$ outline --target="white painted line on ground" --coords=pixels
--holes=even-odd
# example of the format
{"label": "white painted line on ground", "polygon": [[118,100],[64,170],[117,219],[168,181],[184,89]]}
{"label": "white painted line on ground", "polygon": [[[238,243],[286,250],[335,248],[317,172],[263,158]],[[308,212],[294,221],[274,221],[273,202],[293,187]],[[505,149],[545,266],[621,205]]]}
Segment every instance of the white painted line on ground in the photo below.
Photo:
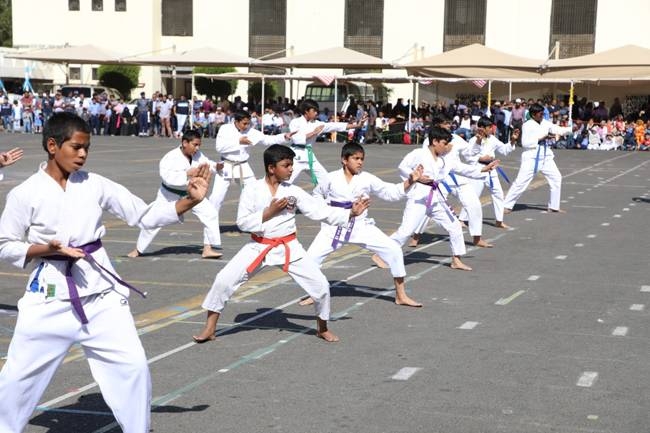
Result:
{"label": "white painted line on ground", "polygon": [[599,419],[599,417],[600,416],[591,414],[587,416],[587,419],[591,421],[595,421]]}
{"label": "white painted line on ground", "polygon": [[584,244],[582,243],[577,243],[573,246],[578,247],[584,247]]}
{"label": "white painted line on ground", "polygon": [[526,221],[534,221],[534,218],[533,218],[527,217],[529,218],[525,218]]}
{"label": "white painted line on ground", "polygon": [[467,330],[471,330],[475,328],[480,322],[478,322],[468,321],[458,327],[458,329]]}
{"label": "white painted line on ground", "polygon": [[565,255],[559,255],[554,258],[557,260],[564,260],[568,257]]}
{"label": "white painted line on ground", "polygon": [[578,191],[578,194],[584,194],[584,192],[582,191]]}
{"label": "white painted line on ground", "polygon": [[[508,304],[515,299],[526,292],[526,290],[519,290],[510,296],[506,298],[500,298],[497,302],[496,300],[495,305],[506,305]],[[473,323],[471,322],[466,322],[469,323]]]}
{"label": "white painted line on ground", "polygon": [[630,210],[629,208],[623,208],[622,211],[626,212]]}
{"label": "white painted line on ground", "polygon": [[225,368],[223,369],[218,370],[219,373],[225,373],[229,371],[230,370]]}
{"label": "white painted line on ground", "polygon": [[633,311],[642,311],[645,309],[645,305],[643,304],[632,304],[629,309]]}
{"label": "white painted line on ground", "polygon": [[621,218],[621,215],[620,214],[617,214],[613,215],[613,218]]}
{"label": "white painted line on ground", "polygon": [[391,379],[405,381],[409,379],[417,372],[422,368],[410,367],[404,367],[399,370],[396,374],[391,377]]}
{"label": "white painted line on ground", "polygon": [[601,226],[608,226],[611,224],[608,222],[604,222],[606,223],[602,223]]}
{"label": "white painted line on ground", "polygon": [[598,372],[586,371],[580,376],[580,377],[577,382],[576,385],[582,387],[591,387],[595,382],[598,376]]}
{"label": "white painted line on ground", "polygon": [[612,335],[615,336],[626,336],[628,332],[629,328],[624,326],[618,326],[620,327],[616,327],[612,332]]}
{"label": "white painted line on ground", "polygon": [[528,277],[528,281],[536,281],[541,277],[538,275],[532,275]]}
{"label": "white painted line on ground", "polygon": [[643,292],[650,292],[650,286],[646,285],[642,285],[640,291]]}
{"label": "white painted line on ground", "polygon": [[628,206],[633,207],[637,206],[636,205],[635,203],[631,203],[629,204],[628,205]]}
{"label": "white painted line on ground", "polygon": [[591,238],[592,239],[597,237],[597,235],[595,234],[591,234],[587,235],[587,238]]}
{"label": "white painted line on ground", "polygon": [[570,196],[567,198],[571,200],[574,199],[576,198],[573,196]]}

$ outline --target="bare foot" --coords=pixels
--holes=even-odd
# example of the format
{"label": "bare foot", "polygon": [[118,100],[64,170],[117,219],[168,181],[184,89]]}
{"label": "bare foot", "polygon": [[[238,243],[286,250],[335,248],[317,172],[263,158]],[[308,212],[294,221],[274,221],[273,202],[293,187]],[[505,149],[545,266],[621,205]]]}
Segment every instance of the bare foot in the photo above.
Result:
{"label": "bare foot", "polygon": [[458,257],[453,257],[452,260],[450,267],[453,269],[461,270],[466,271],[470,271],[473,269],[472,268],[464,264]]}
{"label": "bare foot", "polygon": [[338,342],[340,338],[328,330],[324,330],[326,331],[319,331],[316,333],[317,337],[321,338],[327,342]]}
{"label": "bare foot", "polygon": [[215,259],[221,258],[223,255],[222,253],[215,250],[212,247],[208,246],[204,246],[202,253],[202,258],[206,258]]}
{"label": "bare foot", "polygon": [[512,227],[507,225],[502,221],[496,221],[495,226],[495,227],[503,229],[509,229]]}
{"label": "bare foot", "polygon": [[314,304],[314,300],[310,297],[306,297],[308,298],[303,299],[297,303],[301,306],[305,306],[312,305]]}
{"label": "bare foot", "polygon": [[512,209],[506,208],[504,208],[504,214],[508,214],[512,213]]}
{"label": "bare foot", "polygon": [[194,342],[198,344],[202,344],[216,339],[215,333],[213,330],[212,332],[204,330],[197,336],[192,336]]}
{"label": "bare foot", "polygon": [[413,234],[408,244],[409,247],[415,247],[417,246],[419,242],[420,236],[419,234]]}
{"label": "bare foot", "polygon": [[489,243],[482,239],[481,239],[477,241],[474,241],[474,245],[478,247],[485,248],[491,248],[495,245]]}
{"label": "bare foot", "polygon": [[142,254],[136,249],[133,250],[127,254],[127,257],[134,258],[138,257]]}
{"label": "bare foot", "polygon": [[397,298],[396,296],[395,303],[396,304],[401,306],[418,307],[422,307],[422,304],[414,300],[406,295],[404,295]]}
{"label": "bare foot", "polygon": [[562,209],[552,209],[548,208],[547,211],[550,213],[562,213],[562,214],[566,213],[566,211]]}
{"label": "bare foot", "polygon": [[389,267],[377,254],[373,254],[373,255],[371,258],[377,267],[384,269],[388,269]]}

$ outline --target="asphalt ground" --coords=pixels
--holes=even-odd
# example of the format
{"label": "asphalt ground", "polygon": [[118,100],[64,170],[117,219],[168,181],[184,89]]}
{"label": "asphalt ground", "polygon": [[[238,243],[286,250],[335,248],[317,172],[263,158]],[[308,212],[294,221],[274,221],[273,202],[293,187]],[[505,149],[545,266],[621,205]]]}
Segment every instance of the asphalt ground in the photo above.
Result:
{"label": "asphalt ground", "polygon": [[[264,270],[237,292],[221,317],[217,341],[196,346],[190,336],[200,330],[205,316],[199,305],[217,273],[247,239],[234,225],[239,188],[232,185],[221,213],[224,260],[201,260],[202,225],[189,213],[184,224],[163,228],[146,256],[131,260],[125,256],[135,245],[137,230],[106,214],[107,232],[103,241],[123,278],[150,293],[146,300],[133,295],[129,300],[150,362],[153,385],[152,431],[159,433],[200,432],[426,432],[455,433],[600,432],[648,432],[650,393],[648,306],[650,302],[647,225],[650,220],[650,158],[645,152],[556,151],[556,161],[564,176],[562,205],[567,214],[547,214],[548,187],[543,177],[537,177],[507,220],[513,230],[495,229],[491,204],[484,205],[484,238],[496,243],[494,248],[477,250],[469,243],[465,262],[475,269],[469,273],[449,268],[449,246],[444,231],[432,225],[417,248],[404,248],[410,295],[425,305],[419,310],[394,305],[390,273],[373,266],[368,252],[348,246],[335,253],[323,268],[332,286],[332,329],[342,340],[331,345],[315,337],[313,309],[296,305],[304,293],[276,267]],[[91,375],[80,347],[74,347],[49,386],[25,432],[120,432]],[[146,200],[153,199],[159,184],[157,161],[177,140],[129,137],[93,137],[87,168],[121,182]],[[16,303],[25,287],[28,272],[3,263],[0,267],[0,355],[4,358],[16,319]],[[27,151],[22,161],[5,170],[5,180],[0,183],[0,204],[11,188],[34,172],[45,156],[38,136],[0,135],[0,150],[19,145]],[[367,145],[366,169],[389,181],[397,182],[396,165],[413,145]],[[370,212],[379,227],[389,234],[400,222],[404,202],[388,203],[375,199]],[[317,143],[316,154],[328,169],[338,168],[339,144]],[[320,225],[298,216],[299,238],[307,248]],[[517,174],[519,151],[502,162],[511,179]],[[261,147],[253,151],[252,166],[258,175],[262,175]],[[203,151],[216,158],[212,140],[205,140]],[[298,184],[309,189],[309,178],[303,173]]]}

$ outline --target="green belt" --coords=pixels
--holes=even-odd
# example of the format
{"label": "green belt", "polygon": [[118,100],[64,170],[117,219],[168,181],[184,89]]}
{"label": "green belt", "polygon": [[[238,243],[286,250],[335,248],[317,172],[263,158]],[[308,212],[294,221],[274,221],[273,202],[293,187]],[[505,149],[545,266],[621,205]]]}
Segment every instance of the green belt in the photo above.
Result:
{"label": "green belt", "polygon": [[161,183],[161,186],[166,190],[175,194],[179,195],[180,197],[184,197],[188,195],[187,191],[183,190],[176,189],[168,186],[163,183]]}

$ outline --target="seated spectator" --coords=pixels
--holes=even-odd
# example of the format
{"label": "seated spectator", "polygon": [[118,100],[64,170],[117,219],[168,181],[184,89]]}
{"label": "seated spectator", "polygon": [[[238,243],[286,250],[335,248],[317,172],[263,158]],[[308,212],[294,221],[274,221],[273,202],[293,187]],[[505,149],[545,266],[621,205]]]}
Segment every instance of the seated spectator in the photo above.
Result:
{"label": "seated spectator", "polygon": [[641,119],[637,119],[634,129],[634,133],[636,141],[637,146],[637,150],[639,150],[639,146],[640,146],[644,143],[645,139],[646,131],[646,127],[644,121]]}
{"label": "seated spectator", "polygon": [[638,143],[637,150],[642,151],[646,151],[650,150],[650,132],[649,132],[644,135],[644,138],[642,142]]}
{"label": "seated spectator", "polygon": [[615,142],[614,136],[610,133],[606,135],[605,139],[601,145],[600,148],[602,150],[614,150],[619,149],[620,145],[616,140]]}
{"label": "seated spectator", "polygon": [[600,150],[601,140],[599,132],[598,127],[595,126],[588,130],[588,142],[587,149],[590,150]]}

